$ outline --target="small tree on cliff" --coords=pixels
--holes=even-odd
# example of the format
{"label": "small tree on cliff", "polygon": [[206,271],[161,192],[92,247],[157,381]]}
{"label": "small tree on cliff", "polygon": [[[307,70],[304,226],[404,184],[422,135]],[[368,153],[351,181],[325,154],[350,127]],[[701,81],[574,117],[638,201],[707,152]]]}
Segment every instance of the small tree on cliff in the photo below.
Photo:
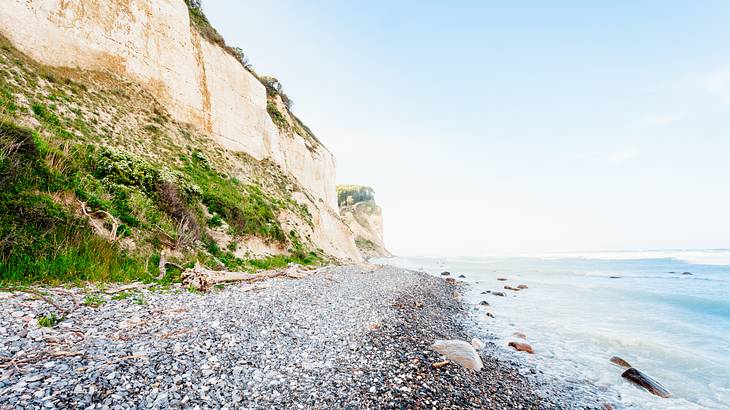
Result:
{"label": "small tree on cliff", "polygon": [[267,91],[267,93],[271,96],[279,95],[287,109],[291,110],[293,102],[284,92],[283,88],[279,80],[274,77],[270,76],[263,76],[259,79],[265,87]]}

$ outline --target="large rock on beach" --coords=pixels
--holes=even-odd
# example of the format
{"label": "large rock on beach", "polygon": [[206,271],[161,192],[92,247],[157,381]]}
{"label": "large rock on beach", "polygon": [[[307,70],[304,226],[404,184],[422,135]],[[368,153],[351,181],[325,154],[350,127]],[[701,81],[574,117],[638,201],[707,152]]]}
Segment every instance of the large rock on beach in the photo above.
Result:
{"label": "large rock on beach", "polygon": [[525,352],[531,354],[535,353],[533,349],[529,344],[520,342],[509,342],[508,345],[518,351]]}
{"label": "large rock on beach", "polygon": [[435,351],[445,356],[451,361],[457,363],[466,368],[478,371],[484,367],[481,359],[474,347],[468,342],[461,340],[436,340],[431,347]]}
{"label": "large rock on beach", "polygon": [[628,380],[636,385],[645,389],[651,393],[662,398],[667,398],[671,397],[671,393],[663,386],[660,383],[644,373],[635,368],[631,367],[622,374],[622,377]]}
{"label": "large rock on beach", "polygon": [[481,340],[477,338],[473,338],[471,341],[471,345],[477,350],[480,350],[487,346],[485,344],[485,343],[481,341]]}
{"label": "large rock on beach", "polygon": [[621,358],[616,356],[614,356],[609,359],[609,361],[621,367],[627,368],[627,369],[632,367],[628,362]]}

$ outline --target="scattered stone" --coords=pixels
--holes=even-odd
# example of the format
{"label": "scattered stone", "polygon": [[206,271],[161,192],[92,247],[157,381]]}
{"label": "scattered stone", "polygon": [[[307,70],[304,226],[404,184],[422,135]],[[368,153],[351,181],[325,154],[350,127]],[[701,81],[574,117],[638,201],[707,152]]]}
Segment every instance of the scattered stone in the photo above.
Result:
{"label": "scattered stone", "polygon": [[514,332],[513,335],[514,336],[521,339],[526,340],[527,338],[527,337],[524,333],[518,332]]}
{"label": "scattered stone", "polygon": [[519,290],[521,289],[510,286],[506,285],[508,286],[504,286],[504,289],[508,290],[517,291],[521,291]]}
{"label": "scattered stone", "polygon": [[534,353],[533,349],[529,344],[520,342],[509,342],[508,345],[518,351],[525,352],[530,354]]}
{"label": "scattered stone", "polygon": [[500,277],[496,279],[499,281],[507,281],[507,278]]}
{"label": "scattered stone", "polygon": [[436,340],[432,346],[431,346],[433,350],[445,356],[451,361],[455,362],[466,368],[478,371],[482,369],[483,365],[480,357],[472,345],[462,340]]}
{"label": "scattered stone", "polygon": [[682,275],[694,275],[690,272],[683,272]]}
{"label": "scattered stone", "polygon": [[485,316],[486,314],[486,316],[491,318],[495,318],[495,317],[492,313],[488,312],[486,312]]}
{"label": "scattered stone", "polygon": [[670,398],[672,394],[657,381],[635,368],[631,367],[622,374],[622,377],[643,388],[655,395],[664,398]]}
{"label": "scattered stone", "polygon": [[449,276],[451,273],[447,271],[445,271],[440,273],[442,274],[440,275],[445,276]]}
{"label": "scattered stone", "polygon": [[462,297],[460,293],[457,291],[453,291],[452,296],[452,298],[456,301],[461,301]]}
{"label": "scattered stone", "polygon": [[432,364],[432,367],[435,368],[439,368],[445,366],[450,363],[449,360],[443,360],[445,361],[436,362]]}
{"label": "scattered stone", "polygon": [[524,284],[521,284],[516,287],[519,289],[528,289],[528,286]]}
{"label": "scattered stone", "polygon": [[488,306],[490,305],[487,301],[483,300],[479,303],[482,306]]}
{"label": "scattered stone", "polygon": [[621,367],[627,368],[627,369],[632,367],[630,364],[620,357],[614,356],[610,358],[610,362],[611,362]]}
{"label": "scattered stone", "polygon": [[618,279],[622,277],[620,276],[609,276],[609,278],[614,279]]}
{"label": "scattered stone", "polygon": [[466,276],[462,274],[457,277],[461,278],[466,278]]}
{"label": "scattered stone", "polygon": [[507,295],[503,292],[491,292],[491,294],[497,296],[504,297]]}
{"label": "scattered stone", "polygon": [[456,279],[452,278],[446,278],[446,282],[449,284],[453,285],[456,284]]}

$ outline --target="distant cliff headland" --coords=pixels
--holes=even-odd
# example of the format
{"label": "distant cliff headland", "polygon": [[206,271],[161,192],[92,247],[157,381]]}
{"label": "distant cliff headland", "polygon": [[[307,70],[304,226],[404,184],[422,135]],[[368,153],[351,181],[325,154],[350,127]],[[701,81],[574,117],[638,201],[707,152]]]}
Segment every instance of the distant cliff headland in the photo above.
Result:
{"label": "distant cliff headland", "polygon": [[354,233],[356,244],[363,255],[369,258],[374,257],[384,257],[393,256],[385,249],[384,242],[383,221],[381,208],[375,201],[373,189],[367,186],[351,185],[337,185],[338,202],[341,217]]}

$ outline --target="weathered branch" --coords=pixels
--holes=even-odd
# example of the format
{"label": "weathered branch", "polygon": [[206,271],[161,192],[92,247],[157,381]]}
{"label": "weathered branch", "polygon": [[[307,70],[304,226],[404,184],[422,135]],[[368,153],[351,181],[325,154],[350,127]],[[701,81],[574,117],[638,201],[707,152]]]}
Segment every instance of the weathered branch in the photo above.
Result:
{"label": "weathered branch", "polygon": [[286,277],[294,279],[300,279],[312,274],[316,273],[316,269],[312,270],[305,270],[301,265],[291,264],[285,269],[270,271],[259,273],[216,271],[204,267],[197,262],[195,267],[184,271],[181,276],[185,284],[199,290],[206,290],[215,284],[229,282],[240,282],[253,283],[269,279],[280,277]]}

